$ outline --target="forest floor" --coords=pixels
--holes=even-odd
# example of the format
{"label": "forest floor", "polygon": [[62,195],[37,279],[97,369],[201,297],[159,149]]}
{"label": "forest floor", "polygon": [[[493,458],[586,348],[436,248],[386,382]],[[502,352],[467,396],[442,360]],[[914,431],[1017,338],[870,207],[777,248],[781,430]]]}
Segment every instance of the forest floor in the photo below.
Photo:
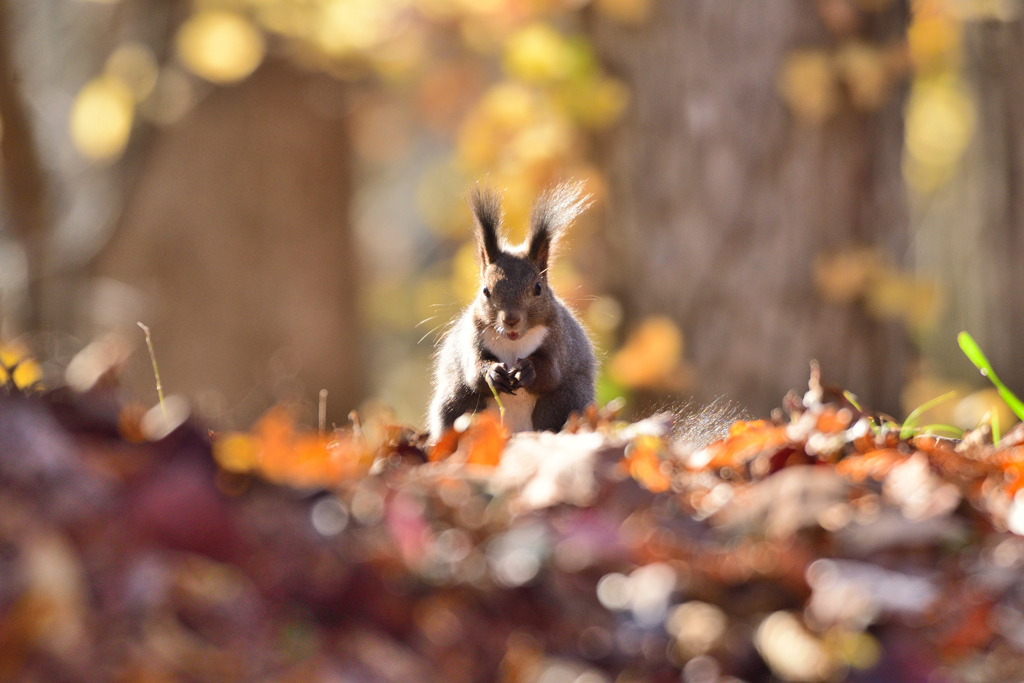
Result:
{"label": "forest floor", "polygon": [[64,389],[26,395],[10,385],[0,400],[0,681],[482,681],[562,683],[825,681],[1016,681],[1024,670],[1024,452],[1024,423],[1001,435],[986,426],[950,440],[872,413],[848,394],[823,386],[815,373],[805,395],[790,394],[770,419],[728,422],[720,407],[692,415],[657,415],[634,424],[617,420],[613,407],[577,418],[560,433],[507,435],[496,413],[465,420],[431,447],[410,427],[377,422],[324,432],[298,426],[285,408],[274,408],[248,432],[214,435],[186,418],[160,437],[147,436],[140,412],[121,402],[117,385],[103,380],[83,394]]}

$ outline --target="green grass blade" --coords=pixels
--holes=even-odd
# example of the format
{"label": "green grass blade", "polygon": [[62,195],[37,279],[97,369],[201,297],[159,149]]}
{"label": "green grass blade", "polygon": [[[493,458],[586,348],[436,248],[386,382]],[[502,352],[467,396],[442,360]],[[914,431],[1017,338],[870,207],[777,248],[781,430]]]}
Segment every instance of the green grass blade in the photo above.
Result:
{"label": "green grass blade", "polygon": [[991,414],[990,424],[992,432],[993,445],[998,446],[1001,439],[1001,432],[999,420],[999,413],[998,409],[994,409]]}
{"label": "green grass blade", "polygon": [[951,435],[955,438],[962,438],[964,433],[962,429],[953,425],[937,423],[923,426],[917,430],[919,434],[934,434],[938,432],[944,432]]}
{"label": "green grass blade", "polygon": [[1004,385],[995,373],[991,364],[983,352],[968,332],[962,331],[958,336],[958,342],[963,352],[974,365],[978,368],[982,375],[987,377],[994,386],[1002,399],[1019,418],[1024,422],[1024,403]]}
{"label": "green grass blade", "polygon": [[844,389],[843,394],[844,396],[854,408],[858,411],[863,412],[861,407],[857,400],[856,396],[850,392]]}
{"label": "green grass blade", "polygon": [[960,348],[970,361],[980,370],[982,374],[991,378],[995,377],[991,364],[983,352],[969,333],[965,331],[961,331],[957,338]]}
{"label": "green grass blade", "polygon": [[1000,384],[996,386],[998,392],[1001,397],[1016,415],[1020,419],[1024,422],[1024,403],[1006,387]]}
{"label": "green grass blade", "polygon": [[956,391],[951,391],[938,397],[932,399],[919,406],[910,413],[904,422],[900,430],[900,439],[905,439],[913,435],[916,423],[926,411],[956,396]]}
{"label": "green grass blade", "polygon": [[494,397],[499,410],[499,415],[502,426],[504,425],[505,408],[497,390],[485,369],[483,373],[483,377],[490,389]]}

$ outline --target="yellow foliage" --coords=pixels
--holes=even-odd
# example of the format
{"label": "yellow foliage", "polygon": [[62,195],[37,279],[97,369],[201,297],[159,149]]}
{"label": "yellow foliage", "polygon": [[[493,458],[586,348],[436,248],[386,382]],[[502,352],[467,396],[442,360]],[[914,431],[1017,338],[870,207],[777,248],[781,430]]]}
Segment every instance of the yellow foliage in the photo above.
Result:
{"label": "yellow foliage", "polygon": [[506,81],[490,88],[476,106],[470,111],[461,129],[458,141],[458,157],[466,168],[475,171],[493,166],[499,159],[504,147],[516,131],[523,128],[536,118],[540,108],[536,93],[522,84]]}
{"label": "yellow foliage", "polygon": [[488,56],[498,54],[502,51],[504,43],[513,28],[513,26],[501,12],[481,15],[475,14],[465,17],[460,24],[460,34],[463,41],[469,49],[479,54]]}
{"label": "yellow foliage", "polygon": [[881,253],[871,248],[857,248],[829,255],[818,255],[812,263],[812,276],[817,291],[824,300],[839,305],[850,305],[862,299],[870,313],[880,318],[901,320],[914,331],[924,331],[935,323],[942,307],[940,292],[936,283],[895,270]]}
{"label": "yellow foliage", "polygon": [[322,4],[313,37],[317,46],[330,56],[346,56],[370,49],[388,37],[401,4],[387,0],[330,0]]}
{"label": "yellow foliage", "polygon": [[845,43],[836,56],[836,65],[847,87],[852,104],[860,110],[873,111],[881,107],[888,98],[892,79],[885,54],[879,47],[858,41]]}
{"label": "yellow foliage", "polygon": [[20,389],[26,389],[42,379],[42,374],[40,366],[30,355],[28,349],[17,343],[0,344],[0,385],[7,383],[11,378],[4,368],[15,368],[13,374],[13,383]]}
{"label": "yellow foliage", "polygon": [[612,78],[601,78],[599,79],[586,79],[566,90],[567,107],[577,121],[586,128],[596,130],[604,130],[618,122],[629,104],[629,89],[621,82]]}
{"label": "yellow foliage", "polygon": [[812,277],[818,293],[828,302],[846,305],[852,303],[865,294],[870,283],[878,272],[883,258],[877,251],[868,248],[846,250],[835,254],[815,256],[812,266]]}
{"label": "yellow foliage", "polygon": [[159,67],[155,55],[146,45],[136,42],[128,42],[119,45],[108,58],[104,68],[106,74],[119,80],[129,88],[136,102],[140,102],[150,95],[154,89],[158,78]]}
{"label": "yellow foliage", "polygon": [[836,112],[839,102],[837,75],[829,55],[823,50],[807,49],[795,51],[787,56],[782,66],[779,83],[779,91],[784,101],[797,118],[813,124],[820,124],[826,121]]}
{"label": "yellow foliage", "polygon": [[313,33],[316,20],[317,5],[288,2],[267,2],[258,4],[254,9],[254,14],[257,21],[265,30],[294,39],[306,38]]}
{"label": "yellow foliage", "polygon": [[476,297],[479,286],[480,270],[477,245],[474,241],[467,241],[458,251],[453,260],[452,289],[463,303],[468,303]]}
{"label": "yellow foliage", "polygon": [[390,80],[399,81],[415,73],[427,60],[427,39],[422,28],[414,24],[403,25],[402,30],[371,50],[369,54],[370,62],[377,73]]}
{"label": "yellow foliage", "polygon": [[241,433],[228,433],[220,436],[213,442],[213,455],[218,464],[227,471],[238,473],[250,472],[259,466],[259,446],[255,438],[247,434]]}
{"label": "yellow foliage", "polygon": [[571,151],[575,135],[572,126],[563,117],[550,117],[522,129],[509,142],[508,152],[518,167],[528,168],[532,166],[550,164],[566,157]]}
{"label": "yellow foliage", "polygon": [[877,317],[900,319],[911,329],[922,333],[934,325],[941,311],[941,299],[938,286],[933,282],[894,272],[884,272],[872,282],[866,293],[868,310]]}
{"label": "yellow foliage", "polygon": [[86,157],[99,161],[110,161],[119,157],[126,147],[134,119],[134,98],[132,90],[118,78],[105,75],[89,81],[78,93],[72,107],[70,121],[70,134],[76,149]]}
{"label": "yellow foliage", "polygon": [[952,74],[947,73],[935,77],[918,79],[913,86],[906,108],[904,174],[911,187],[921,192],[932,192],[951,177],[969,145],[974,133],[976,117],[973,103],[962,83]]}
{"label": "yellow foliage", "polygon": [[209,81],[222,84],[236,82],[249,76],[263,60],[265,49],[263,35],[248,19],[237,13],[221,10],[204,10],[193,15],[179,28],[176,39],[178,55],[187,68],[197,75]]}
{"label": "yellow foliage", "polygon": [[509,74],[526,82],[546,82],[566,79],[572,71],[575,61],[574,49],[559,32],[546,23],[534,23],[516,32],[506,42],[504,61],[504,68]]}

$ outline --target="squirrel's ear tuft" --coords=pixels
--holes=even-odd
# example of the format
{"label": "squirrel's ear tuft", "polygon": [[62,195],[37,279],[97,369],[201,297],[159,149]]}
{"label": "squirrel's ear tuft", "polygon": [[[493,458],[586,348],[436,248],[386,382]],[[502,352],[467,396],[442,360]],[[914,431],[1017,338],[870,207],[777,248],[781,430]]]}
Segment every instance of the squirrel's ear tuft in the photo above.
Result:
{"label": "squirrel's ear tuft", "polygon": [[482,265],[486,266],[498,258],[501,253],[499,234],[502,219],[500,195],[494,189],[477,187],[470,192],[469,203],[473,214],[477,241]]}
{"label": "squirrel's ear tuft", "polygon": [[583,193],[584,183],[580,181],[562,183],[555,187],[544,192],[535,203],[531,212],[531,221],[529,240],[529,256],[538,266],[542,273],[546,272],[552,248],[559,236],[572,222],[580,214],[591,204],[591,195]]}

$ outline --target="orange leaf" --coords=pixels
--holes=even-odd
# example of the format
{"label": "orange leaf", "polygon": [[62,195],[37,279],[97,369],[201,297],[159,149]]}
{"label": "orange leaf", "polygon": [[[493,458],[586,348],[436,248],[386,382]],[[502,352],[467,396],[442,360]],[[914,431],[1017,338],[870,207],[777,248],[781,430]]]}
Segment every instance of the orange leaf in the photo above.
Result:
{"label": "orange leaf", "polygon": [[766,451],[774,451],[788,442],[784,427],[771,426],[763,420],[747,422],[736,422],[730,429],[730,436],[725,440],[709,446],[710,456],[708,463],[712,468],[727,467],[735,467]]}
{"label": "orange leaf", "polygon": [[645,436],[637,439],[626,454],[626,465],[631,476],[649,490],[655,493],[667,491],[671,485],[671,480],[661,469],[661,462],[659,454],[661,444],[660,440],[654,437]]}
{"label": "orange leaf", "polygon": [[463,434],[451,427],[441,436],[430,451],[429,458],[430,462],[437,462],[445,459],[455,453]]}
{"label": "orange leaf", "polygon": [[492,411],[488,411],[478,415],[466,434],[467,454],[467,464],[481,465],[494,467],[498,465],[501,459],[501,455],[508,438],[508,433],[497,414]]}
{"label": "orange leaf", "polygon": [[220,465],[227,470],[241,472],[252,470],[271,481],[297,487],[314,487],[331,486],[343,478],[356,475],[372,460],[365,445],[352,434],[332,434],[326,437],[297,426],[291,412],[282,406],[276,406],[262,416],[250,434],[227,433],[214,442],[214,455]]}

